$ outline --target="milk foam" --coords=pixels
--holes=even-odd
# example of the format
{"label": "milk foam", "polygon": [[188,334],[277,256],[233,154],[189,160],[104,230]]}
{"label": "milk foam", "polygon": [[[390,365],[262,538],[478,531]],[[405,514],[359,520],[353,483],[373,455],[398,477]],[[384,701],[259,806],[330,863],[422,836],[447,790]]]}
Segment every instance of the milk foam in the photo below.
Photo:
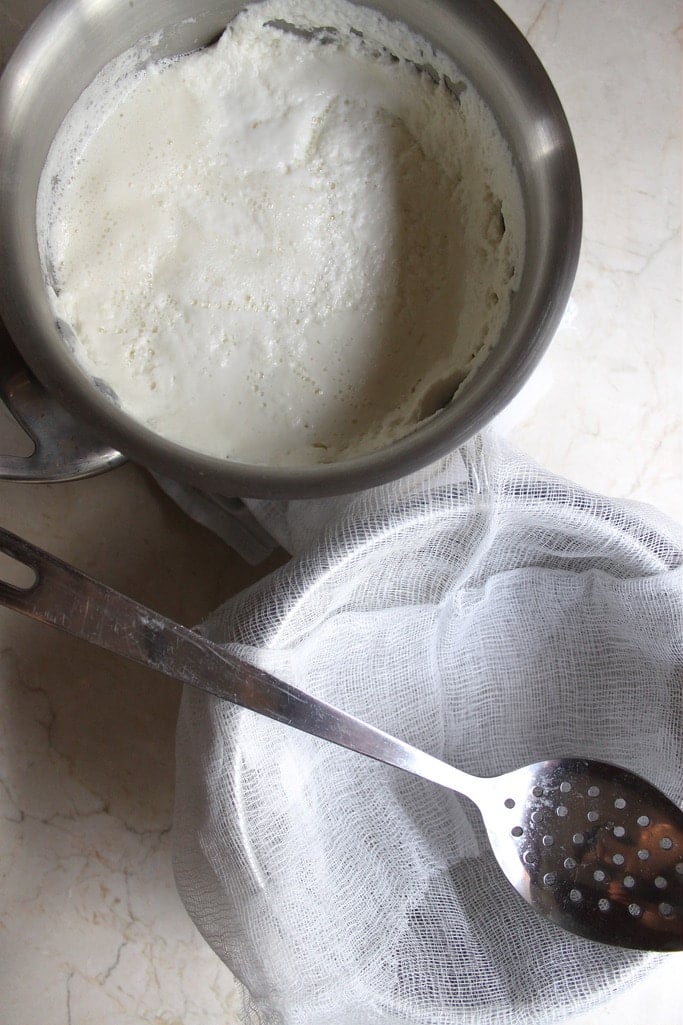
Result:
{"label": "milk foam", "polygon": [[317,4],[270,0],[243,10],[214,47],[135,70],[129,55],[105,69],[68,115],[51,149],[39,190],[37,217],[43,262],[56,317],[67,326],[77,360],[90,375],[106,382],[123,409],[166,437],[202,452],[249,463],[290,466],[333,461],[374,450],[408,433],[443,404],[497,343],[522,271],[524,236],[521,193],[509,152],[487,108],[453,65],[401,26],[341,0]]}

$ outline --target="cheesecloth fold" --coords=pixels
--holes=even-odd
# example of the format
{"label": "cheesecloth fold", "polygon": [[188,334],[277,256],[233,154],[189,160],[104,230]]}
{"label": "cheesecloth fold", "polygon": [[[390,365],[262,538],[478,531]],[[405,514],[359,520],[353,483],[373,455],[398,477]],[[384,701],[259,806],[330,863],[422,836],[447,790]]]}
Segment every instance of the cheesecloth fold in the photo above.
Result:
{"label": "cheesecloth fold", "polygon": [[[246,659],[471,773],[491,776],[543,758],[571,754],[621,762],[683,803],[683,748],[680,543],[673,524],[649,507],[601,498],[538,468],[492,435],[484,435],[435,465],[397,482],[343,499],[250,504],[251,512],[294,557],[283,568],[216,611],[201,629]],[[175,868],[179,893],[202,935],[245,986],[244,1021],[272,1025],[534,1025],[562,1021],[632,983],[656,958],[583,941],[546,922],[523,902],[502,876],[491,853],[477,812],[464,798],[186,687],[178,726]]]}

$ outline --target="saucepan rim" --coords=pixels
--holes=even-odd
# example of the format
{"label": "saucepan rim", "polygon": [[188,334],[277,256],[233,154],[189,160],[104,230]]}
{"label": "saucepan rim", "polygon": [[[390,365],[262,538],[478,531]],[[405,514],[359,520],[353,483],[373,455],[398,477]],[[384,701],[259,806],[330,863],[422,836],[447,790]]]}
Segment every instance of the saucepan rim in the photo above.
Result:
{"label": "saucepan rim", "polygon": [[[449,405],[407,435],[383,449],[346,460],[303,467],[256,466],[207,455],[165,439],[115,406],[72,360],[48,312],[46,292],[36,295],[35,278],[26,268],[37,259],[37,241],[27,247],[27,236],[35,235],[35,197],[33,225],[27,225],[26,210],[14,201],[26,161],[26,138],[21,137],[20,126],[29,124],[30,70],[44,59],[57,34],[65,48],[90,8],[101,7],[90,0],[54,0],[26,33],[0,80],[0,314],[14,342],[35,375],[66,408],[126,456],[156,472],[210,491],[245,497],[302,498],[354,492],[389,481],[425,466],[467,441],[494,418],[520,389],[548,348],[566,306],[578,264],[582,226],[582,200],[578,162],[571,132],[559,99],[543,66],[519,30],[492,0],[427,0],[439,19],[459,19],[490,51],[489,79],[494,82],[497,68],[516,88],[500,127],[509,141],[521,178],[528,226],[533,221],[536,242],[543,249],[535,254],[534,277],[526,265],[509,317],[498,344]],[[220,9],[220,2],[185,0],[187,19],[195,12]],[[130,9],[129,0],[108,0],[108,10],[123,18]],[[526,178],[521,144],[539,155]],[[132,39],[101,62],[97,70],[137,40]],[[401,20],[408,21],[411,5],[399,5]],[[391,14],[390,0],[370,4]],[[215,32],[197,38],[197,45],[208,42]],[[227,12],[226,23],[241,5],[235,4]],[[463,55],[445,49],[461,64]],[[488,99],[480,81],[472,84]],[[520,110],[518,123],[512,124],[517,104]],[[413,27],[428,37],[417,20]],[[500,117],[494,102],[490,102],[495,117]]]}

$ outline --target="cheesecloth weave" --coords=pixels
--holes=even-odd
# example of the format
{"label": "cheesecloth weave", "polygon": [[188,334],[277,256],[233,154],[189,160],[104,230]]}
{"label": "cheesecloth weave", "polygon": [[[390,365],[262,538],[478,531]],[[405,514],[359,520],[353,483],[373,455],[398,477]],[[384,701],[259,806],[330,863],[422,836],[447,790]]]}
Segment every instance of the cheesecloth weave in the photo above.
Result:
{"label": "cheesecloth weave", "polygon": [[[545,472],[489,434],[425,470],[395,483],[343,499],[250,504],[252,512],[294,556],[288,565],[218,610],[201,629],[250,661],[473,774],[493,775],[552,756],[572,754],[614,761],[646,776],[680,804],[683,800],[683,720],[681,702],[681,548],[673,525],[649,507],[604,499]],[[632,983],[655,958],[583,941],[545,922],[518,897],[497,869],[476,810],[456,794],[186,688],[178,727],[175,867],[178,890],[200,932],[246,987],[244,1020],[272,1025],[436,1025],[557,1022]]]}

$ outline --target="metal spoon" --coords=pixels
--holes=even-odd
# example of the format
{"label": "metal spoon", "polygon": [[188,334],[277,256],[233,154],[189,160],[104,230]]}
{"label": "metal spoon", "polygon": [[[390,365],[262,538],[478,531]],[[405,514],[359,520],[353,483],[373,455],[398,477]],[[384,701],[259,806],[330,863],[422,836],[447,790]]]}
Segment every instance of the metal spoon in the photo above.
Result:
{"label": "metal spoon", "polygon": [[0,549],[34,577],[26,586],[0,581],[0,601],[11,608],[179,680],[298,729],[432,781],[468,797],[481,811],[495,857],[510,883],[534,909],[567,930],[585,938],[620,947],[666,951],[683,949],[683,813],[671,800],[639,776],[611,764],[573,757],[539,762],[498,777],[481,779],[467,774],[275,678],[198,635],[88,577],[9,532],[0,529]]}

